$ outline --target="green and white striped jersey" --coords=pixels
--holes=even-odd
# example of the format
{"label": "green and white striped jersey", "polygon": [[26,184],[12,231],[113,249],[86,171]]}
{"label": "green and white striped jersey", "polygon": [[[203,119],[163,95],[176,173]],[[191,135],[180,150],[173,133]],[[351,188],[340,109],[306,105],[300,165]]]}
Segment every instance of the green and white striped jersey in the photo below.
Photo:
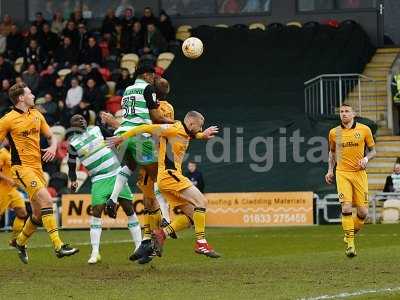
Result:
{"label": "green and white striped jersey", "polygon": [[157,104],[156,95],[153,87],[143,80],[141,79],[137,79],[134,84],[134,85],[127,87],[122,98],[121,107],[124,113],[121,125],[113,134],[120,135],[136,126],[146,124],[152,124],[149,109],[153,109],[157,108]]}
{"label": "green and white striped jersey", "polygon": [[99,127],[96,126],[92,127],[88,127],[84,133],[74,135],[70,140],[70,145],[75,151],[81,162],[87,169],[91,178],[92,182],[115,176],[118,174],[120,167],[120,163],[117,156],[107,144]]}

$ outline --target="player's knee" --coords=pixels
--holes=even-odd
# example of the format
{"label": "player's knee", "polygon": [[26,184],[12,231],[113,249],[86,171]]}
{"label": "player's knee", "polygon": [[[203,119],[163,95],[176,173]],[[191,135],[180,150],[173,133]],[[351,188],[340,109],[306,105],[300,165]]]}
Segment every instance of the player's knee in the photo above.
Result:
{"label": "player's knee", "polygon": [[134,212],[133,205],[131,201],[122,200],[119,202],[122,207],[122,210],[123,208],[125,214],[128,216],[130,216],[134,214]]}
{"label": "player's knee", "polygon": [[357,214],[359,218],[364,219],[368,216],[368,208],[364,208],[364,207],[362,208],[358,208],[357,210]]}
{"label": "player's knee", "polygon": [[97,205],[92,207],[92,215],[97,218],[101,218],[101,215],[104,208],[104,205]]}
{"label": "player's knee", "polygon": [[39,204],[42,208],[45,207],[51,207],[53,206],[53,202],[51,197],[47,190],[48,189],[42,188],[37,194],[37,200]]}
{"label": "player's knee", "polygon": [[347,213],[345,214],[352,213],[352,207],[351,203],[346,203],[348,202],[342,204],[342,213]]}
{"label": "player's knee", "polygon": [[21,207],[22,208],[16,208],[14,209],[15,211],[16,216],[21,219],[27,219],[28,215],[26,211],[26,209]]}

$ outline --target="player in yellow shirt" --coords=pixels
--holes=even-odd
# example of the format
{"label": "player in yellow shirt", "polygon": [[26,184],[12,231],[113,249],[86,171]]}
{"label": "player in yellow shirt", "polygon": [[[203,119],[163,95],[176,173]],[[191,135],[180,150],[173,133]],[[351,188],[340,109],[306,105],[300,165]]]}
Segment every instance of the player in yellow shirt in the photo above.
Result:
{"label": "player in yellow shirt", "polygon": [[157,229],[153,231],[155,238],[155,250],[161,255],[163,245],[167,235],[172,232],[176,232],[188,227],[193,223],[195,228],[196,237],[195,252],[201,254],[214,258],[221,257],[205,239],[205,225],[207,201],[204,196],[192,183],[189,179],[182,174],[182,163],[191,138],[197,138],[210,139],[218,132],[218,128],[214,126],[210,127],[203,132],[204,117],[198,112],[192,111],[186,114],[183,123],[177,122],[173,124],[151,125],[141,125],[134,128],[123,134],[122,136],[109,138],[111,144],[118,145],[128,138],[143,133],[149,133],[160,137],[160,145],[158,159],[158,170],[157,183],[160,190],[171,206],[180,208],[184,214],[176,216],[171,224],[163,229]]}
{"label": "player in yellow shirt", "polygon": [[16,186],[17,186],[16,182],[12,179],[11,168],[11,156],[8,150],[4,147],[0,149],[0,216],[3,215],[6,209],[9,208],[13,209],[16,215],[13,223],[12,230],[12,238],[10,242],[10,246],[15,246],[17,235],[22,231],[27,215],[24,201],[20,194],[17,190]]}
{"label": "player in yellow shirt", "polygon": [[[47,162],[54,159],[57,146],[57,142],[43,116],[38,110],[34,109],[34,101],[35,97],[26,85],[22,83],[12,86],[9,91],[9,96],[14,106],[11,112],[7,113],[0,121],[0,143],[7,137],[11,147],[11,162],[13,179],[22,187],[27,191],[32,207],[32,217],[28,218],[21,233],[18,235],[15,246],[22,262],[28,263],[28,257],[26,247],[29,238],[36,230],[38,225],[43,225],[47,232],[53,244],[56,255],[59,258],[72,255],[78,252],[79,250],[63,243],[59,236],[56,221],[53,210],[53,201],[47,189],[42,168],[42,161]],[[50,148],[40,150],[40,135],[42,134],[50,141]],[[43,157],[40,151],[44,152]]]}
{"label": "player in yellow shirt", "polygon": [[[345,235],[344,241],[347,245],[345,253],[350,258],[356,256],[356,252],[354,240],[355,234],[362,228],[365,219],[368,213],[368,182],[366,170],[367,164],[376,154],[374,140],[369,126],[354,122],[355,114],[351,106],[344,104],[340,108],[340,113],[341,125],[330,130],[329,135],[329,167],[325,179],[328,184],[332,184],[334,179],[334,168],[336,164],[336,180],[338,196],[342,206],[342,225]],[[355,216],[351,215],[353,206],[357,208],[357,212]],[[368,152],[365,156],[365,148],[368,148]]]}

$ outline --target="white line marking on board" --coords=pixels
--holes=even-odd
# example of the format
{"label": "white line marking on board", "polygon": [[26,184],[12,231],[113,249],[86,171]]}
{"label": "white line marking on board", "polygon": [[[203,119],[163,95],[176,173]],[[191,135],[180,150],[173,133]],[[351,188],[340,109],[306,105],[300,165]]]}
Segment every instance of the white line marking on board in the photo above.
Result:
{"label": "white line marking on board", "polygon": [[385,293],[396,292],[400,291],[400,287],[395,287],[393,288],[385,288],[374,290],[370,289],[366,290],[362,290],[354,292],[346,292],[335,295],[325,295],[316,297],[308,298],[302,298],[298,300],[315,300],[336,299],[342,299],[369,294],[378,294]]}

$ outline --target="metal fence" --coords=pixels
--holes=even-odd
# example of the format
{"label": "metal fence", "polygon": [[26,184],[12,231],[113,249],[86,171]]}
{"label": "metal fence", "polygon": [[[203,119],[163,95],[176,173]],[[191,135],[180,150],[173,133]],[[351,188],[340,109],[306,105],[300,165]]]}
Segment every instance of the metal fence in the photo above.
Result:
{"label": "metal fence", "polygon": [[359,116],[368,118],[378,122],[381,118],[378,113],[378,83],[381,82],[360,74],[324,74],[305,82],[305,111],[308,115],[317,116],[324,116],[338,114],[338,108],[343,103],[348,103],[354,108]]}

